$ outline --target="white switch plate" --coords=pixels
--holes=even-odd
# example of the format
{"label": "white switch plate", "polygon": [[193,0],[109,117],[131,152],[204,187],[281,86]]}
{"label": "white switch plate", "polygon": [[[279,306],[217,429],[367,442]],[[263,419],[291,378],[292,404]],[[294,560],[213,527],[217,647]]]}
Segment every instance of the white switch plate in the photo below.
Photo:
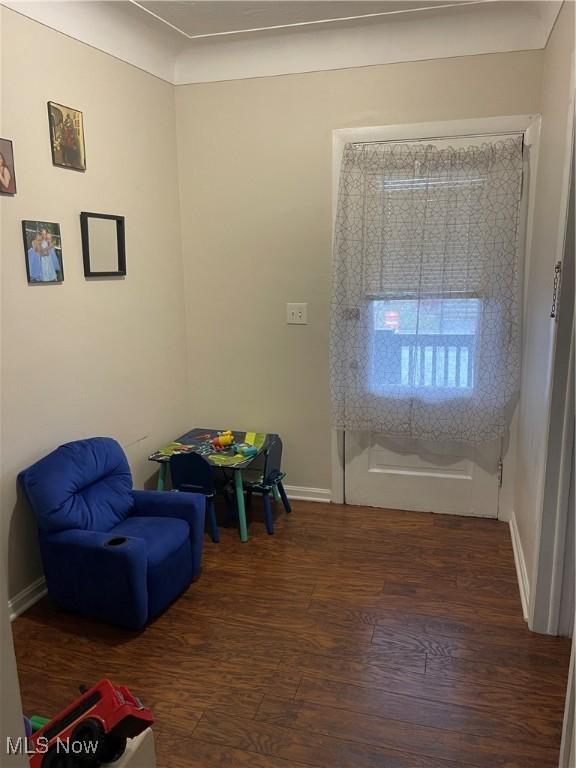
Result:
{"label": "white switch plate", "polygon": [[307,324],[307,317],[308,303],[286,303],[287,324]]}

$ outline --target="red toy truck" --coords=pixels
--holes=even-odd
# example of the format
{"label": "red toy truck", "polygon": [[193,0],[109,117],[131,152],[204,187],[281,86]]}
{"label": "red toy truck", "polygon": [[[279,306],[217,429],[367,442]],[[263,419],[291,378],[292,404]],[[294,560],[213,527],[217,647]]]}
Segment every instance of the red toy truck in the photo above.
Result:
{"label": "red toy truck", "polygon": [[135,737],[153,723],[153,714],[124,686],[115,687],[108,679],[104,679],[87,691],[30,737],[30,768],[94,768],[118,760],[125,751],[127,738]]}

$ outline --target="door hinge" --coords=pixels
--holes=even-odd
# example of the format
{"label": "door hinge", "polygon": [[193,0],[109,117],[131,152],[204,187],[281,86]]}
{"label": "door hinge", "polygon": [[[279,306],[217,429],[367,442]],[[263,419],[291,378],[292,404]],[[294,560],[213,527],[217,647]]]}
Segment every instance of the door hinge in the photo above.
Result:
{"label": "door hinge", "polygon": [[503,479],[503,462],[501,458],[500,458],[498,462],[498,487],[500,488],[502,487]]}
{"label": "door hinge", "polygon": [[554,275],[553,288],[552,303],[550,317],[555,318],[557,317],[558,309],[559,289],[562,267],[562,262],[558,261],[555,266]]}

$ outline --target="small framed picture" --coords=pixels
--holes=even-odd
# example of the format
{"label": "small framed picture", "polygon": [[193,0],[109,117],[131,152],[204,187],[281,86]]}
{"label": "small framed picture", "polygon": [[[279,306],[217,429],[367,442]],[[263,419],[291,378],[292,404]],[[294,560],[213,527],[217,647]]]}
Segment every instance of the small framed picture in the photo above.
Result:
{"label": "small framed picture", "polygon": [[52,102],[48,102],[48,109],[52,158],[53,164],[57,166],[82,171],[86,170],[83,118],[81,111]]}
{"label": "small framed picture", "polygon": [[0,194],[8,195],[12,195],[16,194],[16,182],[13,149],[13,145],[11,140],[0,138]]}
{"label": "small framed picture", "polygon": [[22,226],[28,284],[62,283],[64,278],[61,236],[59,224],[39,221],[23,220]]}

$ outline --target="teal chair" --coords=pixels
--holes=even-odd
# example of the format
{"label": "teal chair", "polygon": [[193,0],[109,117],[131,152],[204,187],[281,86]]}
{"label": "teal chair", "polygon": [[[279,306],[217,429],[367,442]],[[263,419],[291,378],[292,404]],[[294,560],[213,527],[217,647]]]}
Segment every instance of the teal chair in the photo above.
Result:
{"label": "teal chair", "polygon": [[208,520],[212,541],[218,544],[220,540],[214,503],[216,492],[216,485],[213,470],[209,462],[197,453],[176,454],[171,456],[169,462],[172,487],[174,491],[195,493],[203,495],[206,503],[206,515]]}
{"label": "teal chair", "polygon": [[251,504],[253,493],[262,494],[266,528],[269,535],[274,533],[273,517],[270,497],[271,493],[275,499],[281,499],[286,512],[290,514],[292,510],[282,482],[286,474],[281,471],[282,441],[278,436],[273,436],[272,441],[256,459],[247,472],[243,473],[247,504]]}

